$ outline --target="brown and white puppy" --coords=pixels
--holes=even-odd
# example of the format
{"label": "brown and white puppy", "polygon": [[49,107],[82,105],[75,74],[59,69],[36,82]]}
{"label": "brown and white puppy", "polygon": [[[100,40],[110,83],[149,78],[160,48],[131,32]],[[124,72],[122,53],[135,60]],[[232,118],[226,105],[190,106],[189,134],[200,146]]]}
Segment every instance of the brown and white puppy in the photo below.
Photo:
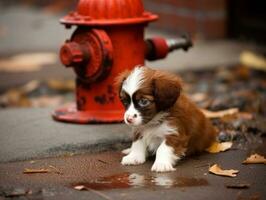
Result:
{"label": "brown and white puppy", "polygon": [[200,152],[206,149],[216,139],[216,130],[211,123],[196,106],[188,98],[182,91],[182,83],[178,76],[146,67],[142,66],[137,66],[131,72],[125,71],[118,77],[117,81],[119,88],[119,96],[126,109],[124,116],[125,123],[133,127],[134,136],[131,148],[124,150],[123,153],[128,154],[120,161],[124,165],[135,165],[144,163],[149,152],[156,154],[156,158],[151,170],[158,172],[165,172],[175,170],[174,166],[178,160],[184,156]]}

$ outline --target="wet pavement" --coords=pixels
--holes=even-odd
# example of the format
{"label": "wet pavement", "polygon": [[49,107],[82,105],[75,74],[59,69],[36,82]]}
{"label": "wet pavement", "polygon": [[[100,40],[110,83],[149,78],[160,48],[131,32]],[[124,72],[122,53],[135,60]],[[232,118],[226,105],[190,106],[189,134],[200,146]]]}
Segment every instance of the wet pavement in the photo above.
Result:
{"label": "wet pavement", "polygon": [[[265,175],[266,177],[265,165],[261,164],[253,165],[245,165],[240,163],[251,153],[247,151],[239,149],[235,149],[217,154],[210,154],[206,153],[200,156],[191,157],[180,161],[176,167],[176,171],[168,173],[155,173],[150,171],[154,158],[150,158],[145,164],[137,166],[122,166],[120,162],[122,155],[118,152],[103,152],[101,153],[59,157],[46,159],[40,159],[18,162],[4,163],[0,164],[0,194],[7,199],[19,191],[28,199],[134,199],[228,199],[266,199],[266,193],[265,188],[266,182]],[[208,167],[216,162],[224,168],[231,169],[236,169],[240,171],[236,178],[218,176],[208,173]],[[50,169],[48,173],[28,174],[23,174],[24,168],[35,169]],[[240,189],[235,189],[227,188],[228,185],[238,185],[243,184],[248,185],[248,188]]]}

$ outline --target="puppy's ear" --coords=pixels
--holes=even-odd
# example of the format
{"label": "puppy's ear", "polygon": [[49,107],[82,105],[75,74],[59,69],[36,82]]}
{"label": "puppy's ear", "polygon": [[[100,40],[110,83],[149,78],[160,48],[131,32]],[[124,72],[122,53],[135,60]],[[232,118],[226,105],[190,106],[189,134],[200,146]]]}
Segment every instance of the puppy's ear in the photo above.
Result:
{"label": "puppy's ear", "polygon": [[122,86],[122,85],[124,81],[128,76],[130,73],[130,71],[128,70],[126,70],[122,72],[115,78],[114,85],[116,89],[116,91],[118,91],[120,93]]}
{"label": "puppy's ear", "polygon": [[153,79],[153,89],[155,100],[156,106],[158,111],[163,111],[168,109],[174,105],[178,98],[180,94],[182,87],[182,82],[180,78],[174,75],[165,73],[161,73],[156,75],[155,75]]}

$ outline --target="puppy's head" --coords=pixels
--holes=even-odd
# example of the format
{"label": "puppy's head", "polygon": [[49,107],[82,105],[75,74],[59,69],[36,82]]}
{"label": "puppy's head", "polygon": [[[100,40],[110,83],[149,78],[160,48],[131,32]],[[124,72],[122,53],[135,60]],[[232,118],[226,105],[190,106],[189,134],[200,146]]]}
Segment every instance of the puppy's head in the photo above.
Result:
{"label": "puppy's head", "polygon": [[162,111],[166,111],[174,105],[178,98],[180,94],[181,88],[181,80],[177,76],[156,70],[151,69],[147,67],[142,66],[138,66],[131,71],[125,71],[117,78],[117,82],[119,93],[120,98],[126,110],[124,116],[124,120],[126,124],[134,126],[144,125],[154,118],[157,113]]}

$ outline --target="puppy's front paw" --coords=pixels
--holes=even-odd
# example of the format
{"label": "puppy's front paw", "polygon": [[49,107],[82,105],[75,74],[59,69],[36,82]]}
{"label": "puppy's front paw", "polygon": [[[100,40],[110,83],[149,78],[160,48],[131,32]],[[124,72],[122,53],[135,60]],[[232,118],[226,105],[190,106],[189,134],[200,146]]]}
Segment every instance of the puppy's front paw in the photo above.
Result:
{"label": "puppy's front paw", "polygon": [[166,162],[155,162],[152,167],[151,170],[151,171],[160,172],[168,172],[177,170],[171,165],[173,164]]}
{"label": "puppy's front paw", "polygon": [[126,148],[128,149],[125,149],[121,151],[122,153],[127,155],[131,152],[131,148]]}
{"label": "puppy's front paw", "polygon": [[141,164],[145,162],[145,157],[137,155],[131,154],[128,155],[123,157],[121,163],[123,165],[136,165]]}

